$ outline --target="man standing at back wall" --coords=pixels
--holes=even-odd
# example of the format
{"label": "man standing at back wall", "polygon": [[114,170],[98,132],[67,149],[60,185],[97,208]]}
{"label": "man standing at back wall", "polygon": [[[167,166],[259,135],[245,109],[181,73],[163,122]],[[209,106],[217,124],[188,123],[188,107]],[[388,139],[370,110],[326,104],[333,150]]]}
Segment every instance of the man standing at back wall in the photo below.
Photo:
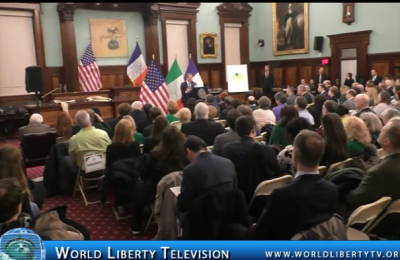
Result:
{"label": "man standing at back wall", "polygon": [[263,95],[268,97],[271,99],[273,98],[272,95],[273,86],[274,82],[274,78],[269,66],[270,65],[265,65],[264,70],[264,74],[261,78],[260,83],[260,85],[263,91]]}

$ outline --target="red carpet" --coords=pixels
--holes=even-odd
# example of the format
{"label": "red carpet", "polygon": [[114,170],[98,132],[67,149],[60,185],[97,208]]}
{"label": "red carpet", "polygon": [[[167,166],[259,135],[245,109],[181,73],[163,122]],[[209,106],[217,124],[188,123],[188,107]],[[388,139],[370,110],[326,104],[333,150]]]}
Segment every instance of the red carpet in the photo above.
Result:
{"label": "red carpet", "polygon": [[[68,210],[67,217],[85,226],[89,231],[91,236],[91,240],[151,240],[155,235],[156,231],[152,228],[145,234],[138,236],[133,235],[129,230],[129,219],[117,221],[112,210],[107,203],[102,211],[100,203],[85,206],[81,195],[77,193],[75,198],[64,196],[58,196],[47,198],[44,204],[43,210],[45,210],[64,205],[68,206]],[[27,169],[28,178],[34,179],[42,176],[44,167],[35,167]],[[1,143],[0,147],[6,145],[4,144],[19,146],[19,141],[9,141],[6,143]]]}

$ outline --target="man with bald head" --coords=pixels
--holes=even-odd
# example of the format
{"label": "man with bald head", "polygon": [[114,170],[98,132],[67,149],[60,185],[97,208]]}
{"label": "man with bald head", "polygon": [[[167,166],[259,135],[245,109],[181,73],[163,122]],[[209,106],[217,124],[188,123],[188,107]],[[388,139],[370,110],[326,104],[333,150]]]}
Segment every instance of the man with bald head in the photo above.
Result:
{"label": "man with bald head", "polygon": [[259,108],[257,105],[257,101],[256,101],[254,96],[249,96],[248,98],[248,102],[249,106],[253,111]]}
{"label": "man with bald head", "polygon": [[297,173],[292,181],[281,187],[274,189],[269,197],[267,206],[255,225],[249,231],[250,239],[267,240],[289,240],[297,233],[308,229],[314,226],[330,219],[334,214],[339,198],[338,188],[332,183],[323,179],[319,173],[318,169],[320,161],[324,152],[325,144],[324,140],[318,133],[308,130],[302,130],[296,137],[293,144],[293,160],[296,166]]}
{"label": "man with bald head", "polygon": [[384,151],[385,155],[380,161],[379,163],[368,169],[360,185],[348,195],[347,200],[354,208],[374,202],[385,196],[390,197],[394,200],[400,199],[400,176],[398,168],[400,164],[400,121],[393,118],[381,130],[378,141]]}
{"label": "man with bald head", "polygon": [[358,84],[355,86],[359,91],[359,93],[365,93],[364,85],[360,84]]}
{"label": "man with bald head", "polygon": [[373,81],[375,86],[377,86],[382,80],[382,78],[381,77],[377,75],[377,71],[374,69],[371,70],[371,75],[370,80],[372,80]]}
{"label": "man with bald head", "polygon": [[375,112],[369,108],[369,104],[370,100],[368,96],[365,94],[360,94],[355,97],[355,102],[354,100],[355,107],[358,111],[355,115],[355,116],[360,117],[361,114],[367,112],[371,112],[375,114]]}
{"label": "man with bald head", "polygon": [[386,91],[388,91],[391,96],[394,96],[394,87],[396,86],[393,86],[393,81],[389,79],[387,79],[386,81],[385,79],[385,84],[387,88],[386,87]]}

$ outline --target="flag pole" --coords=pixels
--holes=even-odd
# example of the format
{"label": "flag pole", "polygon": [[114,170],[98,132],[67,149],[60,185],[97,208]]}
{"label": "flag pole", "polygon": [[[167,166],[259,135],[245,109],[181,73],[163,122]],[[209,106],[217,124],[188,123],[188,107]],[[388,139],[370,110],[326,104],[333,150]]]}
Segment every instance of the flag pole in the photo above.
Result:
{"label": "flag pole", "polygon": [[152,59],[154,60],[155,59],[155,55],[153,53],[152,55]]}
{"label": "flag pole", "polygon": [[177,59],[177,53],[175,56],[175,59]]}
{"label": "flag pole", "polygon": [[136,36],[136,42],[138,42],[138,36]]}
{"label": "flag pole", "polygon": [[189,53],[189,59],[191,59],[191,53]]}

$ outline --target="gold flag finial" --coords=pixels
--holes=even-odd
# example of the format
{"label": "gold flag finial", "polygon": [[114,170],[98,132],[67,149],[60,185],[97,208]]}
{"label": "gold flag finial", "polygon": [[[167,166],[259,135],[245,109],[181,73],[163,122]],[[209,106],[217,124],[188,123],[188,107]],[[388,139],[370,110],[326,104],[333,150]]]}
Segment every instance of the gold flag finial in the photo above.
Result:
{"label": "gold flag finial", "polygon": [[136,36],[136,40],[138,43],[138,36]]}

